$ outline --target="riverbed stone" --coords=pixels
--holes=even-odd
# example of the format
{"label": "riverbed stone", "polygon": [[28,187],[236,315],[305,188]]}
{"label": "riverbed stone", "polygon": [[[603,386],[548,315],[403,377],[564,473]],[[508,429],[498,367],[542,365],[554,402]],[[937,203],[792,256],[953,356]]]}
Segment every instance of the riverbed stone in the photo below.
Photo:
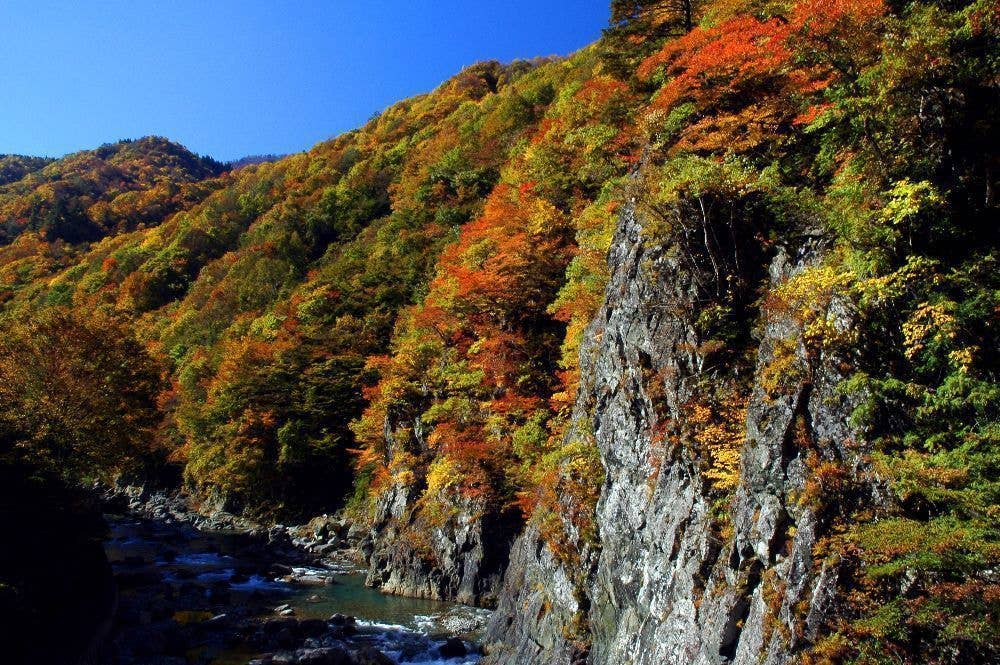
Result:
{"label": "riverbed stone", "polygon": [[395,665],[394,661],[379,650],[373,647],[365,647],[354,652],[354,661],[355,665]]}
{"label": "riverbed stone", "polygon": [[348,651],[342,648],[336,647],[321,647],[312,649],[304,649],[296,652],[296,660],[293,662],[303,665],[353,665],[354,661]]}
{"label": "riverbed stone", "polygon": [[339,613],[332,614],[327,621],[330,624],[337,626],[352,625],[356,625],[356,621],[355,617]]}
{"label": "riverbed stone", "polygon": [[297,630],[298,622],[295,618],[277,618],[275,619],[269,619],[263,623],[263,629],[266,634],[277,634],[280,630],[287,629],[292,629]]}
{"label": "riverbed stone", "polygon": [[439,652],[442,657],[448,659],[462,657],[468,655],[468,650],[464,642],[458,638],[453,637],[447,639],[445,643],[439,647]]}
{"label": "riverbed stone", "polygon": [[299,632],[306,637],[318,637],[328,630],[328,627],[326,622],[320,619],[306,619],[299,621],[298,626]]}

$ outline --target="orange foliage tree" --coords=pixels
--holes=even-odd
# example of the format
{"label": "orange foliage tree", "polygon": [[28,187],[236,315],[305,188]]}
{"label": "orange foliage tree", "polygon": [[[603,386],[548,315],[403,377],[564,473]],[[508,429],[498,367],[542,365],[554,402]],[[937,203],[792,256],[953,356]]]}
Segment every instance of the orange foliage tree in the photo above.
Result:
{"label": "orange foliage tree", "polygon": [[883,0],[805,0],[794,5],[788,16],[759,17],[740,13],[713,26],[697,28],[682,38],[670,42],[640,65],[638,75],[645,80],[658,79],[664,83],[648,108],[645,124],[654,135],[685,121],[675,144],[675,150],[716,151],[749,151],[788,135],[794,123],[813,119],[824,101],[817,95],[841,78],[857,76],[864,57],[871,57],[878,43],[873,24],[885,11]]}
{"label": "orange foliage tree", "polygon": [[376,363],[382,381],[369,392],[372,404],[354,428],[361,442],[374,452],[363,459],[381,468],[376,487],[388,480],[393,458],[400,453],[449,458],[463,492],[471,496],[511,499],[511,488],[505,487],[507,467],[512,463],[511,433],[537,409],[544,407],[544,398],[551,389],[551,372],[562,328],[544,312],[560,282],[571,253],[567,220],[553,207],[533,194],[530,187],[497,186],[480,217],[464,226],[458,240],[444,251],[424,302],[410,311],[397,336],[393,357]]}

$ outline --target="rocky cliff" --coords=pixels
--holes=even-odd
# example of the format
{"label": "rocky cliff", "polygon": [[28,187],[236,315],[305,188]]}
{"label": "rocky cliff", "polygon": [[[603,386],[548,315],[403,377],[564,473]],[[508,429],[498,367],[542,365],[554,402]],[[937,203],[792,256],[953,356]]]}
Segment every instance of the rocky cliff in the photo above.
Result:
{"label": "rocky cliff", "polygon": [[375,521],[362,545],[369,567],[366,583],[388,593],[434,599],[450,599],[469,604],[491,606],[496,603],[502,576],[507,564],[509,546],[520,525],[511,512],[498,512],[475,500],[455,498],[460,508],[440,518],[430,520],[413,509],[423,487],[401,484],[379,497]]}
{"label": "rocky cliff", "polygon": [[[586,408],[607,474],[597,509],[601,555],[585,570],[566,570],[531,528],[516,543],[500,604],[488,631],[492,662],[549,663],[581,661],[590,645],[590,663],[783,663],[816,638],[828,615],[837,582],[837,553],[816,557],[813,552],[828,523],[815,490],[817,465],[829,460],[841,461],[861,475],[857,438],[847,423],[851,407],[835,390],[848,359],[811,351],[801,338],[801,327],[789,314],[767,311],[752,317],[756,353],[746,409],[736,488],[721,498],[712,488],[711,460],[693,436],[663,437],[663,431],[681,429],[691,402],[710,399],[725,384],[738,381],[739,362],[726,369],[706,370],[698,353],[697,314],[704,295],[697,272],[680,260],[676,245],[651,243],[645,218],[635,204],[624,207],[609,258],[611,273],[604,305],[588,331],[581,356],[584,375],[591,377],[580,393],[578,408]],[[806,236],[758,255],[764,289],[771,289],[820,260],[824,248],[818,239]],[[794,351],[780,372],[795,379],[777,395],[769,389],[776,351],[790,348]],[[852,319],[845,305],[832,301],[824,315],[832,328],[848,332]],[[565,636],[578,635],[575,645]]]}

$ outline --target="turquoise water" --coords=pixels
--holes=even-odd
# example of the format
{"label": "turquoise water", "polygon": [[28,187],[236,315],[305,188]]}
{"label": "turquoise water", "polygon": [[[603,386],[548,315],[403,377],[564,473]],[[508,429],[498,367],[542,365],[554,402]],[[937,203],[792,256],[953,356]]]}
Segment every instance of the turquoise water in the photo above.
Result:
{"label": "turquoise water", "polygon": [[[199,532],[185,526],[109,516],[111,531],[105,545],[108,558],[127,584],[121,585],[126,604],[161,608],[159,614],[173,615],[176,622],[203,622],[214,615],[229,614],[262,621],[275,617],[275,608],[288,604],[298,619],[326,619],[337,613],[356,617],[360,631],[353,641],[374,645],[401,663],[458,665],[476,663],[478,655],[444,661],[436,654],[445,637],[458,636],[470,641],[479,639],[474,627],[484,623],[486,611],[448,602],[391,596],[365,586],[363,575],[356,572],[345,573],[345,566],[326,566],[300,559],[286,560],[282,552],[274,552],[253,543],[243,534]],[[254,653],[225,635],[215,641],[226,645],[213,652],[210,662],[203,655],[191,657],[189,663],[245,663]],[[293,567],[295,574],[281,576],[274,564]]]}
{"label": "turquoise water", "polygon": [[280,602],[290,604],[296,611],[296,615],[305,618],[327,618],[335,613],[352,615],[364,620],[418,629],[427,624],[426,617],[444,614],[462,607],[449,603],[387,595],[364,585],[364,576],[357,574],[332,576],[336,584],[326,586],[290,585],[280,595]]}

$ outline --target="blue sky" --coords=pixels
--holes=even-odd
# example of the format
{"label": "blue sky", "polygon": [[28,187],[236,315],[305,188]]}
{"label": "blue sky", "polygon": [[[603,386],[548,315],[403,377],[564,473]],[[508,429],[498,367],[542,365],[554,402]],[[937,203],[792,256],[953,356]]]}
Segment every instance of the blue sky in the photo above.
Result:
{"label": "blue sky", "polygon": [[596,39],[607,20],[609,0],[414,0],[354,1],[116,0],[62,1],[3,0],[0,13],[0,152],[56,156],[123,138],[157,134],[181,142],[194,151],[225,160],[250,154],[295,152],[363,123],[369,116],[401,98],[429,90],[466,65],[485,59],[503,60],[570,53]]}

